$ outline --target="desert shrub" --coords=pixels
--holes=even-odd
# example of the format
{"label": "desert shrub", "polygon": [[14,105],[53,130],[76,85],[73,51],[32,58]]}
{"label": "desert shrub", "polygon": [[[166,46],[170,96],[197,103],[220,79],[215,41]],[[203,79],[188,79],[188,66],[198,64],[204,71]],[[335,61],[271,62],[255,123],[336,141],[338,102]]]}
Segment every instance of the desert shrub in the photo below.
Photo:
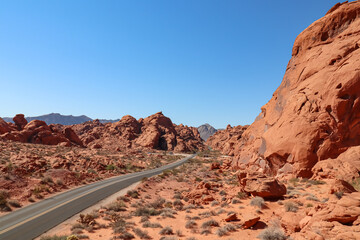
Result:
{"label": "desert shrub", "polygon": [[216,235],[220,237],[224,236],[229,232],[227,230],[222,227],[220,228],[218,228],[215,233]]}
{"label": "desert shrub", "polygon": [[75,229],[83,229],[86,227],[82,224],[80,223],[76,223],[71,226],[71,231],[73,231]]}
{"label": "desert shrub", "polygon": [[183,234],[181,230],[176,230],[176,235],[180,237],[184,235]]}
{"label": "desert shrub", "polygon": [[298,208],[298,206],[293,202],[286,202],[284,205],[286,213],[287,212],[297,212]]}
{"label": "desert shrub", "polygon": [[126,211],[126,204],[122,201],[116,201],[114,202],[113,202],[109,204],[105,207],[107,210],[111,210],[116,212],[125,211]]}
{"label": "desert shrub", "polygon": [[67,236],[65,235],[61,235],[59,236],[55,235],[53,236],[44,236],[39,239],[42,240],[67,240]]}
{"label": "desert shrub", "polygon": [[106,170],[115,170],[116,168],[116,166],[112,164],[110,164],[106,166]]}
{"label": "desert shrub", "polygon": [[286,240],[287,238],[283,231],[278,227],[273,226],[265,229],[257,236],[258,239],[265,240]]}
{"label": "desert shrub", "polygon": [[313,207],[313,204],[309,203],[307,204],[306,205],[307,208]]}
{"label": "desert shrub", "polygon": [[211,206],[214,206],[219,205],[219,202],[215,200],[211,202]]}
{"label": "desert shrub", "polygon": [[80,239],[89,239],[89,236],[82,234],[76,236]]}
{"label": "desert shrub", "polygon": [[116,221],[111,224],[112,226],[112,228],[114,233],[125,233],[126,229],[126,221],[124,219],[120,218],[121,219],[117,219],[117,221]]}
{"label": "desert shrub", "polygon": [[201,228],[218,227],[219,225],[219,224],[216,220],[210,219],[212,220],[209,220],[205,222],[201,225]]}
{"label": "desert shrub", "polygon": [[18,208],[22,207],[21,206],[20,202],[16,200],[9,200],[8,202],[10,206]]}
{"label": "desert shrub", "polygon": [[211,234],[211,230],[209,229],[202,229],[200,232],[201,235],[205,235],[206,236],[210,234]]}
{"label": "desert shrub", "polygon": [[35,200],[31,197],[29,197],[28,200],[30,202],[35,202]]}
{"label": "desert shrub", "polygon": [[307,197],[306,200],[314,201],[319,202],[320,200],[316,197],[317,196],[311,195]]}
{"label": "desert shrub", "polygon": [[228,212],[225,210],[226,209],[220,208],[217,212],[218,215],[224,213]]}
{"label": "desert shrub", "polygon": [[0,206],[3,205],[7,204],[7,199],[9,198],[9,194],[8,192],[4,190],[0,190]]}
{"label": "desert shrub", "polygon": [[158,198],[152,202],[150,203],[149,204],[150,207],[157,209],[163,208],[163,206],[166,201],[164,198],[160,198],[160,197]]}
{"label": "desert shrub", "polygon": [[128,195],[133,198],[138,198],[139,197],[139,193],[135,190],[130,190],[127,192],[127,196]]}
{"label": "desert shrub", "polygon": [[227,193],[223,190],[222,190],[218,193],[222,196],[227,195]]}
{"label": "desert shrub", "polygon": [[334,195],[339,199],[341,199],[344,193],[341,191],[339,192],[335,192]]}
{"label": "desert shrub", "polygon": [[192,209],[196,209],[196,206],[194,204],[190,204],[183,207],[184,210]]}
{"label": "desert shrub", "polygon": [[190,237],[185,240],[198,240],[194,237]]}
{"label": "desert shrub", "polygon": [[174,214],[171,212],[167,211],[163,211],[160,215],[161,217],[166,218],[175,218]]}
{"label": "desert shrub", "polygon": [[170,235],[174,234],[172,228],[168,226],[165,227],[160,230],[159,234],[164,235]]}
{"label": "desert shrub", "polygon": [[126,232],[121,233],[118,237],[121,239],[126,240],[130,240],[135,238],[134,235],[130,234],[132,233]]}
{"label": "desert shrub", "polygon": [[159,211],[153,208],[143,207],[139,207],[134,211],[134,215],[137,216],[155,216],[160,214],[162,212],[160,211]]}
{"label": "desert shrub", "polygon": [[222,228],[229,232],[235,231],[236,230],[236,226],[233,224],[229,224],[231,223],[224,225]]}
{"label": "desert shrub", "polygon": [[185,228],[190,229],[194,228],[198,225],[197,224],[194,220],[190,220],[186,222]]}
{"label": "desert shrub", "polygon": [[182,195],[179,193],[175,193],[173,197],[175,199],[182,199]]}
{"label": "desert shrub", "polygon": [[56,185],[62,186],[63,185],[64,185],[63,181],[61,179],[57,179],[56,181]]}
{"label": "desert shrub", "polygon": [[244,199],[248,197],[248,194],[244,192],[239,192],[238,191],[237,196],[239,199]]}
{"label": "desert shrub", "polygon": [[79,238],[75,235],[71,235],[67,237],[66,240],[79,240]]}
{"label": "desert shrub", "polygon": [[141,216],[140,222],[147,222],[148,221],[150,217],[147,215],[143,215],[145,216]]}
{"label": "desert shrub", "polygon": [[178,238],[171,236],[164,236],[159,239],[161,240],[178,240]]}
{"label": "desert shrub", "polygon": [[145,228],[163,228],[161,224],[157,223],[152,223],[149,221],[147,221],[143,223],[142,227]]}
{"label": "desert shrub", "polygon": [[253,198],[250,203],[251,206],[255,206],[261,209],[265,206],[265,202],[263,198],[261,197],[256,196],[256,197]]}
{"label": "desert shrub", "polygon": [[50,184],[54,183],[53,179],[49,176],[45,176],[47,177],[42,178],[41,183],[46,184]]}
{"label": "desert shrub", "polygon": [[151,237],[149,236],[147,231],[144,231],[139,228],[136,228],[133,230],[136,235],[141,239],[151,239]]}
{"label": "desert shrub", "polygon": [[295,185],[301,180],[298,178],[291,178],[289,181],[290,184]]}
{"label": "desert shrub", "polygon": [[237,198],[233,198],[231,203],[234,204],[242,203],[241,202],[241,200]]}
{"label": "desert shrub", "polygon": [[320,180],[308,180],[308,184],[315,185],[321,185],[325,184],[325,182]]}

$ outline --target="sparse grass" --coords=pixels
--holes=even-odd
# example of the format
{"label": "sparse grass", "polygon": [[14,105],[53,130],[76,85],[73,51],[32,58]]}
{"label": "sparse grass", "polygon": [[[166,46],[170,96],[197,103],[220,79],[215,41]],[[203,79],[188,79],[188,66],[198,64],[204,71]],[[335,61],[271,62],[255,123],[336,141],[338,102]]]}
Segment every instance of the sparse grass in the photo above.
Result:
{"label": "sparse grass", "polygon": [[286,213],[287,212],[297,212],[298,208],[298,206],[293,202],[286,202],[284,205]]}
{"label": "sparse grass", "polygon": [[150,205],[149,206],[156,209],[160,209],[164,207],[163,206],[166,201],[164,198],[160,198],[160,197],[158,198],[152,202],[148,204]]}
{"label": "sparse grass", "polygon": [[255,197],[250,201],[250,205],[253,206],[255,206],[261,209],[265,207],[265,202],[263,198],[257,196]]}

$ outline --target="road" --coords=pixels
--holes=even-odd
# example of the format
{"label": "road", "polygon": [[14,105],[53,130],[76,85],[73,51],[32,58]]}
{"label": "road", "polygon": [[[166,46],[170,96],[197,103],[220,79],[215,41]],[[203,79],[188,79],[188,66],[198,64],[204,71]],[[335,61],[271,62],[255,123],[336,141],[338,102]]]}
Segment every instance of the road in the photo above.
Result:
{"label": "road", "polygon": [[115,177],[87,185],[71,190],[65,192],[30,205],[8,214],[0,217],[0,240],[27,240],[33,239],[64,221],[72,216],[93,205],[105,198],[141,180],[145,177],[150,177],[161,173],[165,170],[176,168],[195,156],[194,154],[173,163],[154,169]]}

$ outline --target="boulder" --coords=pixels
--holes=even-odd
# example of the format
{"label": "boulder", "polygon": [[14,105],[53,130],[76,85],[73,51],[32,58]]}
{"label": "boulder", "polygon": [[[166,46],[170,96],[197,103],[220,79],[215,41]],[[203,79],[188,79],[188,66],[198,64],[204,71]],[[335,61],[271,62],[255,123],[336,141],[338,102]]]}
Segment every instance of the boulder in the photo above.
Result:
{"label": "boulder", "polygon": [[22,130],[27,124],[29,122],[25,119],[24,114],[17,114],[13,119],[14,122],[18,129],[18,130]]}
{"label": "boulder", "polygon": [[259,196],[265,198],[280,198],[286,194],[287,190],[285,185],[279,182],[279,181],[272,177],[268,177],[260,173],[254,173],[250,174],[242,172],[238,174],[238,178],[240,183],[241,190],[245,192],[249,193],[254,196]]}

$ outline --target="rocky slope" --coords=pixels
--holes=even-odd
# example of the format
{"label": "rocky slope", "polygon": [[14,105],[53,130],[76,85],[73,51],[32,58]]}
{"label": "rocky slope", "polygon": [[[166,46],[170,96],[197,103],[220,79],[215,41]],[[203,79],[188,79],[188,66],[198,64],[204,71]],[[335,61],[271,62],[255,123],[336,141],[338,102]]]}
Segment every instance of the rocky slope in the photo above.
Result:
{"label": "rocky slope", "polygon": [[231,150],[224,150],[236,156],[235,165],[242,169],[251,167],[269,174],[294,173],[299,176],[308,177],[312,176],[312,169],[315,164],[324,160],[337,158],[340,154],[352,147],[360,144],[360,52],[359,48],[360,40],[360,1],[334,5],[323,18],[313,23],[296,38],[292,52],[292,57],[287,66],[285,75],[281,84],[269,102],[261,108],[261,112],[253,124],[242,134],[240,140],[232,143]]}
{"label": "rocky slope", "polygon": [[200,137],[205,141],[211,136],[217,132],[217,130],[215,128],[210,125],[206,123],[207,124],[204,124],[198,127],[198,130],[200,134]]}
{"label": "rocky slope", "polygon": [[234,150],[234,146],[237,145],[240,140],[243,133],[248,127],[248,125],[231,127],[229,124],[226,129],[217,131],[217,132],[206,141],[206,144],[215,149],[221,150],[224,154],[230,155],[234,155],[235,154]]}
{"label": "rocky slope", "polygon": [[128,115],[123,117],[119,122],[103,124],[97,120],[71,126],[79,136],[85,145],[91,148],[98,148],[113,149],[121,151],[132,148],[134,149],[143,148],[166,150],[180,152],[192,152],[204,148],[203,142],[197,129],[193,127],[189,127],[182,125],[174,125],[171,120],[160,112],[143,119],[137,120],[131,116]]}

